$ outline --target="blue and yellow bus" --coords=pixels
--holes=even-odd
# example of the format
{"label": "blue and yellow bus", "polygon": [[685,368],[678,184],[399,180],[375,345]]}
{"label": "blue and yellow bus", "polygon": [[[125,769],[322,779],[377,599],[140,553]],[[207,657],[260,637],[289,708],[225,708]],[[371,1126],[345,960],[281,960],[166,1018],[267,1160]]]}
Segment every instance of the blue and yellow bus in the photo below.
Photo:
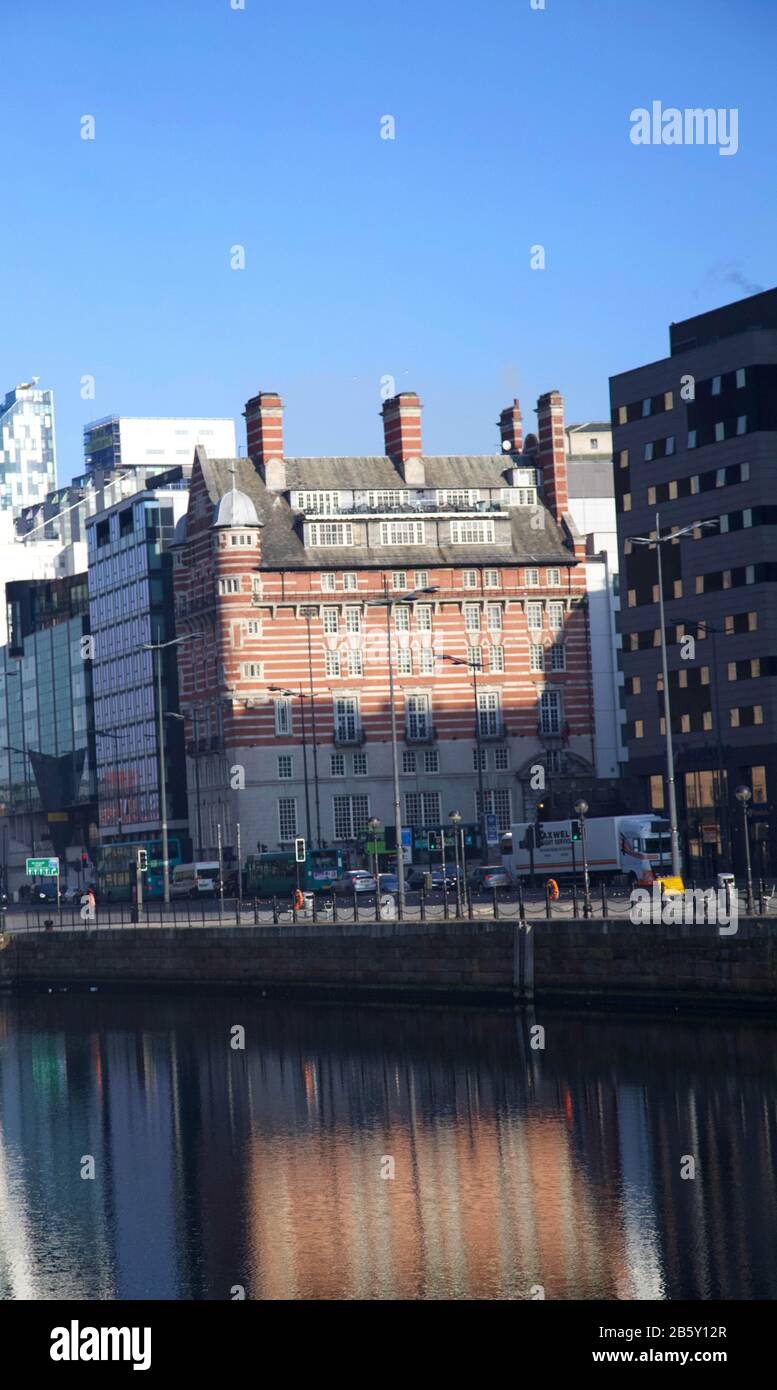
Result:
{"label": "blue and yellow bus", "polygon": [[[148,868],[144,876],[143,891],[146,899],[163,899],[163,882],[162,843],[160,838],[133,842],[111,844],[100,846],[95,852],[97,875],[98,901],[103,902],[132,901],[135,884],[135,867],[139,850],[146,850]],[[175,834],[168,837],[169,872],[171,880],[174,867],[183,862],[181,841]]]}
{"label": "blue and yellow bus", "polygon": [[293,893],[297,885],[297,869],[299,869],[299,884],[303,891],[323,892],[328,890],[332,884],[347,868],[345,851],[338,849],[309,849],[305,862],[297,865],[293,851],[270,852],[249,856],[246,861],[245,874],[245,897],[265,898],[274,896],[285,897]]}

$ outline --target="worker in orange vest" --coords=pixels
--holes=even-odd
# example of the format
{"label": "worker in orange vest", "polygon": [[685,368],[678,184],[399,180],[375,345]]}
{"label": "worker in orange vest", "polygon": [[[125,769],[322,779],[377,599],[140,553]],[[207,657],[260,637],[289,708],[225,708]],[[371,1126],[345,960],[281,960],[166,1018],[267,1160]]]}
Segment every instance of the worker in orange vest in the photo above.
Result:
{"label": "worker in orange vest", "polygon": [[546,885],[549,897],[551,901],[556,901],[559,897],[559,887],[557,881],[551,877],[548,880]]}
{"label": "worker in orange vest", "polygon": [[295,911],[299,912],[304,906],[305,898],[300,888],[297,888],[294,895],[294,905]]}

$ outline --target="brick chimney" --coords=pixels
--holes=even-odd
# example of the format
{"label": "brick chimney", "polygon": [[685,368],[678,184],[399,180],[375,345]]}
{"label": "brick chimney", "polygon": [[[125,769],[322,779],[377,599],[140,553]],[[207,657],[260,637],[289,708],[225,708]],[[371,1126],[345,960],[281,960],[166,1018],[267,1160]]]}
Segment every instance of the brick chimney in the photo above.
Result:
{"label": "brick chimney", "polygon": [[246,403],[244,414],[246,425],[248,455],[255,459],[260,467],[266,486],[273,491],[283,491],[286,486],[286,473],[283,455],[283,408],[280,396],[274,392],[261,392]]}
{"label": "brick chimney", "polygon": [[502,450],[504,454],[521,453],[523,446],[522,416],[518,399],[514,398],[512,406],[501,410],[499,422]]}
{"label": "brick chimney", "polygon": [[421,453],[421,403],[416,392],[402,392],[385,401],[382,410],[384,429],[385,452],[398,467],[407,486],[421,487],[425,486],[425,473]]}
{"label": "brick chimney", "polygon": [[539,448],[537,459],[546,503],[558,523],[562,517],[568,510],[568,492],[563,399],[559,391],[552,391],[541,396],[537,404]]}

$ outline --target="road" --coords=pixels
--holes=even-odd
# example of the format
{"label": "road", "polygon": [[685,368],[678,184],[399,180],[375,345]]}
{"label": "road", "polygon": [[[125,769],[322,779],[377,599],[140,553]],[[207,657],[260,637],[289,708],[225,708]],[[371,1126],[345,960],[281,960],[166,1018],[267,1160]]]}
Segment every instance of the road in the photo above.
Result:
{"label": "road", "polygon": [[[10,932],[113,928],[130,928],[134,926],[182,928],[251,926],[276,924],[291,925],[296,919],[289,905],[277,899],[275,911],[271,900],[243,903],[239,913],[236,899],[225,900],[220,912],[218,902],[198,900],[190,903],[179,901],[166,908],[157,900],[144,905],[142,922],[133,923],[130,904],[99,905],[93,922],[83,921],[78,906],[64,905],[59,916],[52,905],[33,906],[12,904],[3,914],[2,930]],[[343,925],[395,919],[395,900],[385,894],[377,908],[374,894],[360,894],[355,916],[352,894],[337,899],[337,921]],[[406,920],[437,922],[457,919],[455,893],[449,893],[446,904],[440,891],[426,894],[423,904],[418,891],[407,891]],[[495,901],[493,893],[474,893],[466,915],[474,919],[516,919],[521,907],[515,889],[499,889]],[[551,919],[568,919],[583,917],[582,893],[577,896],[577,911],[571,891],[563,888],[558,901],[550,905]],[[628,889],[610,889],[605,900],[607,917],[628,917],[631,904]],[[299,923],[331,923],[334,919],[330,899],[317,900],[315,915],[307,908],[295,914]],[[527,919],[547,919],[544,892],[525,891],[524,908]],[[777,894],[772,889],[764,901],[764,913],[777,916]],[[600,890],[592,894],[592,915],[602,917],[603,901]],[[740,890],[739,913],[745,915],[746,905],[744,892]],[[696,906],[701,921],[701,908]]]}

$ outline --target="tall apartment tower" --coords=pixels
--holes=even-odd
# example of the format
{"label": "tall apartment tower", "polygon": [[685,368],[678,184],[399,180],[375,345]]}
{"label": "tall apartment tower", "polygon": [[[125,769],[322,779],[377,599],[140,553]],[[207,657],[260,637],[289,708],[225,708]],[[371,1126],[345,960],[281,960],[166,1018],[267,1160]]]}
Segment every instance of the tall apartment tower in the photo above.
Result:
{"label": "tall apartment tower", "polygon": [[56,487],[56,464],[53,392],[40,386],[38,377],[28,382],[23,382],[7,393],[0,407],[0,509],[11,510],[16,516],[23,507],[43,500],[48,492]]}
{"label": "tall apartment tower", "polygon": [[634,538],[655,534],[658,514],[661,536],[704,521],[713,523],[662,545],[675,779],[684,846],[691,872],[712,872],[732,859],[738,868],[744,861],[742,814],[734,793],[741,783],[752,789],[751,822],[755,866],[769,875],[777,866],[777,826],[769,830],[769,808],[777,802],[777,503],[774,481],[777,446],[777,288],[670,326],[670,356],[610,379],[620,560],[622,666],[630,774],[640,803],[663,811],[667,805],[656,547],[634,544]]}

